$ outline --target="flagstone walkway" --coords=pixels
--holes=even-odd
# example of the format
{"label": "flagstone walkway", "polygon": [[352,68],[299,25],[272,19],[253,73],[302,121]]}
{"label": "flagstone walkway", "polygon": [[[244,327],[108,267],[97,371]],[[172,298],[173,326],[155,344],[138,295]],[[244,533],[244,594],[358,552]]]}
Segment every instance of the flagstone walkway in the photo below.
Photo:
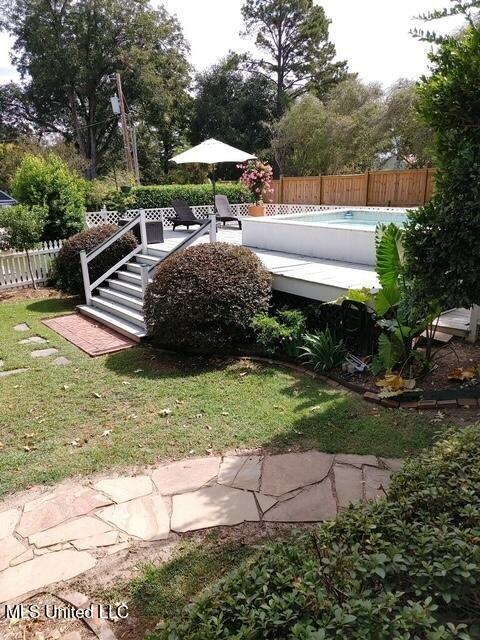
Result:
{"label": "flagstone walkway", "polygon": [[401,468],[402,460],[346,454],[336,456],[312,450],[307,452],[272,455],[231,455],[184,460],[161,465],[136,476],[87,479],[82,483],[63,485],[55,489],[34,489],[0,503],[0,603],[13,601],[35,590],[76,577],[92,568],[105,556],[121,552],[137,544],[167,539],[172,532],[180,533],[220,526],[232,526],[247,522],[319,522],[332,519],[351,503],[378,499],[388,490],[391,474]]}

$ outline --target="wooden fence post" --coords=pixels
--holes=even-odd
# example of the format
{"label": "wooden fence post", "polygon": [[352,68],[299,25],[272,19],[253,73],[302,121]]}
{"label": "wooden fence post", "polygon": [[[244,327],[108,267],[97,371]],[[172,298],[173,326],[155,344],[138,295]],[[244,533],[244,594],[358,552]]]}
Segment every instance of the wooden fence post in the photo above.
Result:
{"label": "wooden fence post", "polygon": [[425,176],[423,192],[423,204],[426,204],[427,198],[427,193],[428,183],[429,171],[427,167],[424,171],[425,172]]}
{"label": "wooden fence post", "polygon": [[284,192],[283,175],[280,175],[279,180],[279,204],[283,204],[284,196]]}
{"label": "wooden fence post", "polygon": [[319,203],[320,205],[324,203],[322,201],[323,199],[323,176],[321,175],[319,175]]}
{"label": "wooden fence post", "polygon": [[367,170],[365,174],[365,202],[365,206],[368,206],[368,198],[369,186],[370,176],[370,172]]}

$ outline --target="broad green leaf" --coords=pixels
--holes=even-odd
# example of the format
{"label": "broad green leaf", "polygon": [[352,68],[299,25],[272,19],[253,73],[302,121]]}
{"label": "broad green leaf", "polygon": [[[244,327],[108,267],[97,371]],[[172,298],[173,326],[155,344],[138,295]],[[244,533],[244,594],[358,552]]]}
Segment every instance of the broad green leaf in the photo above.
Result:
{"label": "broad green leaf", "polygon": [[393,223],[387,225],[378,225],[376,231],[376,270],[382,287],[396,286],[404,263],[404,255],[403,240],[404,234],[403,230]]}
{"label": "broad green leaf", "polygon": [[375,297],[375,309],[378,315],[383,316],[400,302],[401,297],[401,293],[398,287],[394,285],[390,286],[387,286],[378,291]]}

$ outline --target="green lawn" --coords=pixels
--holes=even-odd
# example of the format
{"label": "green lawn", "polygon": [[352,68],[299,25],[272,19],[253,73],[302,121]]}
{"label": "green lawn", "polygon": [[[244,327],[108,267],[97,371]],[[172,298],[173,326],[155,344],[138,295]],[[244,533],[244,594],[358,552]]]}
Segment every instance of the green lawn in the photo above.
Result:
{"label": "green lawn", "polygon": [[[161,459],[208,454],[235,447],[264,447],[269,450],[313,447],[330,452],[373,453],[399,457],[417,451],[430,443],[439,426],[430,422],[430,415],[379,409],[356,396],[279,368],[165,355],[147,346],[138,347],[113,355],[92,359],[42,324],[41,319],[70,311],[74,303],[65,299],[52,298],[18,302],[0,302],[0,358],[5,361],[5,368],[28,367],[28,372],[0,379],[0,493],[21,489],[36,483],[51,483],[76,474],[87,474],[110,468],[149,464]],[[30,355],[32,345],[19,345],[18,340],[36,334],[44,337],[73,363],[67,367],[54,367],[50,360],[33,360]],[[12,326],[26,321],[32,329],[29,333],[14,333]],[[171,416],[161,415],[164,409],[171,409]]]}

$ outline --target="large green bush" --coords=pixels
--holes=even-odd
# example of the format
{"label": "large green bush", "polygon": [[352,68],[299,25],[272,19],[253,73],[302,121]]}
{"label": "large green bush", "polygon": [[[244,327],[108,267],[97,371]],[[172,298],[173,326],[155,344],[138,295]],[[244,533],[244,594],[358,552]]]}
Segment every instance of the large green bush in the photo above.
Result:
{"label": "large green bush", "polygon": [[430,451],[409,462],[393,481],[388,497],[374,504],[352,507],[333,522],[267,547],[228,576],[187,609],[178,619],[169,622],[163,637],[169,640],[210,640],[214,638],[242,640],[327,640],[335,638],[358,640],[446,640],[452,638],[471,639],[480,637],[480,433],[478,425],[459,432],[452,432]]}
{"label": "large green bush", "polygon": [[170,257],[159,265],[152,284],[148,287],[144,305],[146,322],[150,334],[157,343],[188,350],[210,352],[245,343],[251,337],[251,323],[255,315],[267,311],[271,292],[271,277],[256,255],[244,247],[221,243],[194,246]]}
{"label": "large green bush", "polygon": [[419,89],[421,114],[434,131],[438,171],[435,178],[436,190],[431,202],[410,214],[410,222],[406,230],[405,245],[407,253],[407,274],[413,281],[421,297],[428,299],[435,297],[442,301],[444,308],[465,307],[480,303],[479,275],[480,271],[480,253],[478,249],[480,234],[480,118],[479,83],[480,33],[478,25],[472,23],[460,37],[446,39],[430,56],[433,74],[423,82]]}
{"label": "large green bush", "polygon": [[[84,296],[84,292],[80,258],[80,253],[83,249],[88,253],[116,232],[119,227],[112,224],[106,224],[87,229],[73,236],[64,243],[57,256],[54,264],[51,278],[58,289],[72,294]],[[132,232],[128,232],[109,247],[93,260],[89,264],[90,281],[93,282],[115,264],[134,249],[138,244],[137,240]]]}
{"label": "large green bush", "polygon": [[[136,187],[131,190],[136,199],[136,208],[157,208],[172,207],[172,199],[183,199],[191,206],[208,205],[213,204],[213,189],[211,184],[188,184],[184,185],[167,185]],[[240,184],[234,183],[219,183],[216,187],[216,193],[226,195],[231,203],[244,203],[251,202],[251,196],[247,188]]]}
{"label": "large green bush", "polygon": [[50,154],[47,158],[34,155],[26,155],[15,175],[13,183],[13,193],[18,202],[30,206],[41,206],[46,208],[46,214],[43,235],[43,240],[51,240],[67,238],[83,229],[85,224],[85,205],[86,181],[71,170],[62,159],[54,154]]}

